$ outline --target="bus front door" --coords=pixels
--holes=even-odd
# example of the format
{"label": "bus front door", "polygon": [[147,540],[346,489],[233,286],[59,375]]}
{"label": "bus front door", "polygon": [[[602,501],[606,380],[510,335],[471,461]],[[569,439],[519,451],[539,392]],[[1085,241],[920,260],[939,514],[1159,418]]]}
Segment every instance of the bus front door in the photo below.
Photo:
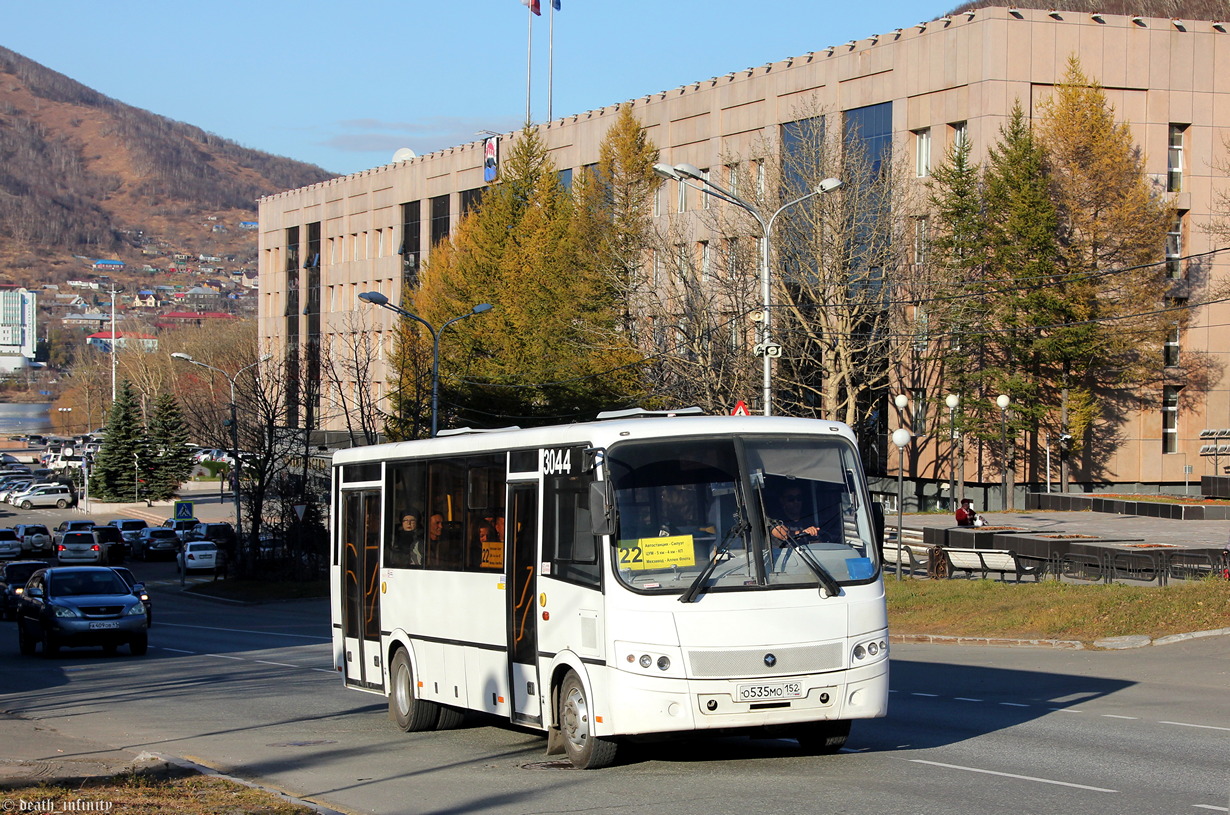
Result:
{"label": "bus front door", "polygon": [[506,581],[508,600],[508,640],[511,706],[511,721],[515,723],[542,724],[542,706],[537,664],[537,594],[538,484],[531,483],[510,486],[510,516],[506,525]]}
{"label": "bus front door", "polygon": [[344,635],[346,685],[371,689],[383,689],[383,670],[381,653],[379,564],[380,544],[380,490],[343,490],[341,504],[342,515],[340,529],[344,572],[342,606],[342,624]]}

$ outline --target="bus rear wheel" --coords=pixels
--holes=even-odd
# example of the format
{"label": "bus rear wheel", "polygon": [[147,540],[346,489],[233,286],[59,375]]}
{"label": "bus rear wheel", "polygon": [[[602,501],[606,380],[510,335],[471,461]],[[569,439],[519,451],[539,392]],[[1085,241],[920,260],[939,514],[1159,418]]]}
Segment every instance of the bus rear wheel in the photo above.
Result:
{"label": "bus rear wheel", "polygon": [[596,769],[606,767],[614,761],[618,745],[613,741],[596,737],[592,732],[592,715],[584,687],[576,673],[570,670],[566,675],[560,689],[558,718],[566,754],[571,763],[579,769]]}
{"label": "bus rear wheel", "polygon": [[419,732],[435,729],[439,721],[440,707],[435,703],[418,699],[413,672],[408,655],[404,649],[399,649],[392,660],[390,672],[389,715],[399,728],[407,732]]}
{"label": "bus rear wheel", "polygon": [[837,753],[845,744],[851,729],[851,721],[834,720],[810,723],[801,727],[795,731],[794,735],[803,751],[811,755],[821,755]]}

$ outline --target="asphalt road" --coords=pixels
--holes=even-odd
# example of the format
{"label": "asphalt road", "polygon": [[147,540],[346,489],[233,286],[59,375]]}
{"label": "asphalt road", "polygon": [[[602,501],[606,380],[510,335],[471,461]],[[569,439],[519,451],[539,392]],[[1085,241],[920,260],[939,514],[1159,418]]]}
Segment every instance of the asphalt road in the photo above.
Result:
{"label": "asphalt road", "polygon": [[327,603],[319,601],[250,606],[221,605],[182,595],[172,565],[137,563],[133,571],[148,581],[156,603],[150,651],[144,659],[74,648],[51,660],[18,656],[14,623],[0,623],[0,708],[107,745],[185,757],[341,810],[383,813],[524,813],[591,812],[717,815],[760,813],[907,813],[955,815],[992,813],[1189,813],[1230,811],[1230,636],[1129,651],[1104,652],[919,645],[894,645],[890,717],[856,724],[845,753],[828,757],[801,757],[792,741],[719,738],[631,746],[615,767],[591,772],[576,771],[545,757],[543,737],[477,716],[458,731],[403,734],[388,721],[382,697],[345,690],[329,664]]}

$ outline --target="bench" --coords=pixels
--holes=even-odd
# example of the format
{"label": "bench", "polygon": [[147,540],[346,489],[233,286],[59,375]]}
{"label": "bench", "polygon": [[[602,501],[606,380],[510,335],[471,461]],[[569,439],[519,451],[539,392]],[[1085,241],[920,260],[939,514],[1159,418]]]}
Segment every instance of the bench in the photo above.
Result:
{"label": "bench", "polygon": [[897,568],[898,558],[900,554],[901,574],[913,574],[917,572],[929,573],[931,562],[930,552],[932,547],[917,543],[909,543],[899,544],[894,541],[884,543],[882,550],[885,567]]}
{"label": "bench", "polygon": [[987,578],[990,572],[997,572],[1001,581],[1005,579],[1006,573],[1013,573],[1018,583],[1023,575],[1032,575],[1036,583],[1045,569],[1044,564],[1028,565],[1011,550],[943,548],[943,552],[948,562],[948,576],[952,576],[954,571],[964,571],[972,578],[975,571],[980,572],[982,578]]}

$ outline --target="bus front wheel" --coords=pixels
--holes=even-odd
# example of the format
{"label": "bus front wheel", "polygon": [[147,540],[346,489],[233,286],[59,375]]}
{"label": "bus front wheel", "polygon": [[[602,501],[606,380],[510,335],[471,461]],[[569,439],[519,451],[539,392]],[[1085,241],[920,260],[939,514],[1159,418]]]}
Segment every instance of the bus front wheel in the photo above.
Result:
{"label": "bus front wheel", "polygon": [[596,769],[608,766],[614,761],[617,749],[616,742],[594,736],[592,732],[592,714],[583,684],[574,671],[568,671],[560,688],[558,718],[566,754],[572,764],[580,769]]}
{"label": "bus front wheel", "polygon": [[439,719],[440,710],[438,704],[418,698],[413,673],[408,655],[404,649],[399,649],[393,659],[390,672],[389,716],[405,732],[417,732],[435,729]]}

